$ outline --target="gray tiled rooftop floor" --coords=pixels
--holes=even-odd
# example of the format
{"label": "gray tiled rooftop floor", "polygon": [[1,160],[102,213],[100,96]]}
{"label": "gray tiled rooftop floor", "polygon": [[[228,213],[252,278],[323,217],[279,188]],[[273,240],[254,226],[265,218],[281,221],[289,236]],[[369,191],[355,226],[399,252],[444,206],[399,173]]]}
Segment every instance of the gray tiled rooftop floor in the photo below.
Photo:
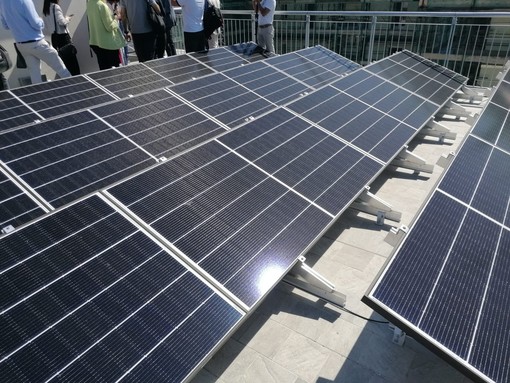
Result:
{"label": "gray tiled rooftop floor", "polygon": [[[335,382],[362,383],[423,383],[428,382],[455,383],[472,382],[410,337],[402,347],[392,343],[392,331],[388,325],[369,322],[345,312],[281,282],[195,377],[193,383],[217,382],[226,383],[258,382],[295,383],[330,383]],[[388,221],[382,226],[376,225],[374,217],[348,210],[341,217],[307,254],[307,263],[336,286],[337,290],[347,295],[347,309],[374,319],[383,319],[360,300],[394,249],[383,241],[392,225],[410,224],[444,169],[436,166],[433,174],[416,174],[406,169],[387,169],[371,186],[371,191],[402,212],[402,221],[398,224]],[[408,149],[434,165],[440,156],[456,149],[471,127],[462,121],[448,121],[443,123],[458,134],[456,140],[440,143],[436,138],[416,139]],[[480,109],[470,107],[472,114]]]}

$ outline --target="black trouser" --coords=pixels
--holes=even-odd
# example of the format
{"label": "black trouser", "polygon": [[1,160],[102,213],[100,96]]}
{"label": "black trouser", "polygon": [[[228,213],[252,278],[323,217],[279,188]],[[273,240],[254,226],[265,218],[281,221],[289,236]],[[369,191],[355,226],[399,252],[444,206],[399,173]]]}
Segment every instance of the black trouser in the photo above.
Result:
{"label": "black trouser", "polygon": [[147,32],[149,33],[132,34],[132,38],[135,51],[139,62],[142,62],[151,60],[155,57],[156,39],[157,36],[155,32]]}
{"label": "black trouser", "polygon": [[184,32],[184,39],[186,52],[200,52],[206,50],[206,44],[205,35],[203,31],[198,32]]}
{"label": "black trouser", "polygon": [[109,69],[113,67],[118,67],[120,64],[120,58],[119,54],[120,54],[119,50],[109,50],[101,48],[95,45],[90,45],[96,55],[99,67],[100,70]]}
{"label": "black trouser", "polygon": [[175,46],[173,41],[172,30],[171,28],[166,30],[166,52],[168,56],[171,56],[176,55],[176,51]]}

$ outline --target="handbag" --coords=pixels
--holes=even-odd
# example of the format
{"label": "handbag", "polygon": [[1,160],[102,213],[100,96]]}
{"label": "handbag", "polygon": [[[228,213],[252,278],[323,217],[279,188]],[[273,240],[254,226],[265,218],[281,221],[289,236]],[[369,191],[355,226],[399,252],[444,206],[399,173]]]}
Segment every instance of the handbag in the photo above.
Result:
{"label": "handbag", "polygon": [[70,35],[68,32],[64,33],[57,33],[57,25],[56,21],[55,8],[53,8],[53,12],[55,29],[51,36],[51,43],[53,47],[57,50],[59,56],[62,60],[67,68],[73,76],[80,74],[80,69],[79,64],[76,57],[77,53],[77,49],[73,43]]}
{"label": "handbag", "polygon": [[157,13],[149,2],[148,0],[147,1],[147,15],[149,22],[152,27],[153,31],[157,33],[158,34],[163,33],[165,32],[164,11],[160,3],[158,1],[158,5],[159,7],[161,12]]}
{"label": "handbag", "polygon": [[18,49],[16,43],[14,43],[14,45],[17,55],[16,62],[16,66],[18,69],[22,69],[27,68],[27,65],[25,60],[23,56],[19,50]]}
{"label": "handbag", "polygon": [[0,46],[0,73],[1,73],[5,72],[11,68],[12,68],[12,62],[8,53],[6,49],[1,45]]}
{"label": "handbag", "polygon": [[60,34],[61,33],[57,33],[57,24],[56,20],[55,7],[53,7],[54,25],[54,31],[51,35],[51,43],[54,48],[58,50],[64,47],[69,44],[72,44],[72,40],[71,37],[68,32]]}

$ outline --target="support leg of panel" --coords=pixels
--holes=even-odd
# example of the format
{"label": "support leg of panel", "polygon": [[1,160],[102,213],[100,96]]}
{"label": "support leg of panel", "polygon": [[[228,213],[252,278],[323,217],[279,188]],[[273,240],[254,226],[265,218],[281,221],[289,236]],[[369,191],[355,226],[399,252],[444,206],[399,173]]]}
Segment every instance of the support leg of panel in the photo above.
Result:
{"label": "support leg of panel", "polygon": [[393,331],[393,333],[392,342],[400,346],[403,346],[404,343],[406,338],[406,333],[399,328],[392,324],[390,324],[390,329],[394,330]]}
{"label": "support leg of panel", "polygon": [[438,137],[440,142],[443,143],[445,139],[455,140],[457,135],[456,133],[449,131],[451,130],[439,122],[434,120],[430,120],[424,128],[419,131],[419,136],[427,136]]}
{"label": "support leg of panel", "polygon": [[386,202],[380,198],[369,192],[370,189],[367,185],[364,190],[356,200],[351,204],[350,208],[367,213],[368,214],[376,216],[378,225],[383,225],[385,218],[395,222],[400,222],[402,213],[394,210],[391,205]]}
{"label": "support leg of panel", "polygon": [[441,167],[443,168],[447,168],[452,161],[455,156],[455,154],[454,152],[450,152],[446,155],[442,155],[437,161],[436,164]]}
{"label": "support leg of panel", "polygon": [[403,225],[398,228],[394,227],[393,227],[387,235],[384,240],[389,244],[394,247],[396,247],[402,240],[407,233],[408,231],[408,227],[404,225]]}
{"label": "support leg of panel", "polygon": [[451,101],[450,101],[436,114],[439,116],[446,116],[444,115],[452,116],[458,119],[462,118],[466,118],[470,116],[469,112],[464,108],[462,106]]}
{"label": "support leg of panel", "polygon": [[307,265],[305,263],[305,257],[300,257],[297,264],[292,269],[284,278],[284,281],[291,285],[309,293],[317,297],[341,307],[344,307],[346,303],[346,295],[335,290],[335,286]]}
{"label": "support leg of panel", "polygon": [[460,92],[456,93],[453,97],[453,101],[466,104],[478,104],[482,102],[484,97],[488,97],[489,90],[485,88],[476,88],[465,86],[463,86]]}
{"label": "support leg of panel", "polygon": [[420,172],[429,173],[429,174],[433,173],[434,165],[427,164],[425,160],[418,156],[408,151],[407,147],[403,149],[391,163],[391,165],[398,167],[406,168],[415,171],[416,173]]}

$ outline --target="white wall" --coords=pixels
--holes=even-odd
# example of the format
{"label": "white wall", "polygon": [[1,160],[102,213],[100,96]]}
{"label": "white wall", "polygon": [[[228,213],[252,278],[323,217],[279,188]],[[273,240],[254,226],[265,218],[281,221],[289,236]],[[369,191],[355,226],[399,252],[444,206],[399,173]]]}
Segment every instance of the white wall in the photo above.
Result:
{"label": "white wall", "polygon": [[[65,15],[74,14],[68,28],[78,51],[78,60],[80,65],[81,73],[93,72],[98,70],[96,57],[91,57],[88,41],[88,31],[86,13],[86,0],[60,0],[60,5]],[[14,88],[19,86],[18,77],[29,77],[27,69],[15,69],[16,53],[13,45],[14,41],[9,31],[4,29],[0,23],[0,43],[7,49],[14,64],[14,68],[4,74],[8,78],[10,86]],[[48,79],[54,79],[56,73],[43,63],[42,66],[42,73],[46,75]],[[39,15],[42,17],[42,11],[44,0],[32,0]],[[47,40],[50,41],[51,30],[45,31]],[[52,22],[49,27],[52,28]]]}

